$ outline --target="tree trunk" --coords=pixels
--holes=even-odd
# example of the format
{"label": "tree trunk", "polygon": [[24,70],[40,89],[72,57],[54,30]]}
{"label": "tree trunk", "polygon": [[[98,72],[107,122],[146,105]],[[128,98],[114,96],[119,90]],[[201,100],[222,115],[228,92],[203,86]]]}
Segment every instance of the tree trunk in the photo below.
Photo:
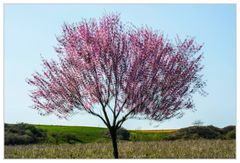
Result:
{"label": "tree trunk", "polygon": [[117,130],[115,129],[110,129],[111,139],[112,139],[113,153],[115,159],[119,158],[118,157],[118,153],[117,138]]}

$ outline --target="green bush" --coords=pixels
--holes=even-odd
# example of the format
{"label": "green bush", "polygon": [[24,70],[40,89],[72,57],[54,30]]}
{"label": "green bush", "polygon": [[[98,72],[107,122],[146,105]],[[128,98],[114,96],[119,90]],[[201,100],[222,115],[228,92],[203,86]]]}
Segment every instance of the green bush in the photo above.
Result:
{"label": "green bush", "polygon": [[65,143],[66,142],[70,144],[74,144],[79,142],[83,142],[82,141],[78,139],[77,135],[69,133],[63,133],[62,135],[62,139]]}
{"label": "green bush", "polygon": [[209,129],[219,133],[222,134],[222,129],[214,126],[212,125],[208,125],[210,126],[202,126],[205,127],[209,128]]}
{"label": "green bush", "polygon": [[5,143],[6,145],[10,145],[11,143],[11,145],[26,144],[30,144],[34,142],[34,140],[31,136],[24,134],[26,135],[21,135],[13,133],[5,133]]}
{"label": "green bush", "polygon": [[117,135],[118,139],[123,140],[129,140],[130,136],[130,135],[129,131],[124,128],[121,128],[117,130]]}
{"label": "green bush", "polygon": [[236,127],[234,126],[227,126],[223,128],[219,128],[211,125],[212,126],[193,126],[185,128],[183,128],[172,134],[171,135],[164,138],[165,140],[169,140],[186,139],[235,139],[236,137]]}
{"label": "green bush", "polygon": [[223,134],[227,134],[228,132],[236,130],[236,126],[227,126],[223,128],[222,127],[222,132]]}
{"label": "green bush", "polygon": [[225,136],[226,139],[236,139],[236,130],[232,130],[228,132]]}
{"label": "green bush", "polygon": [[186,139],[202,139],[200,138],[207,139],[221,139],[222,137],[221,133],[219,132],[220,130],[219,128],[212,126],[193,126],[191,127],[183,128],[177,131],[169,136],[163,139],[168,140]]}
{"label": "green bush", "polygon": [[[130,132],[126,129],[121,127],[121,129],[120,127],[117,131],[117,139],[122,140],[129,140],[130,138]],[[109,132],[109,131],[105,132],[104,133],[105,137],[110,138],[111,138],[111,136]]]}
{"label": "green bush", "polygon": [[45,140],[47,136],[46,132],[41,129],[39,129],[32,125],[21,123],[19,124],[12,125],[8,124],[5,124],[5,131],[4,135],[5,145],[9,145],[24,144],[28,144],[37,143]]}
{"label": "green bush", "polygon": [[[52,142],[56,144],[58,144],[62,142],[61,139],[61,134],[57,133],[52,133],[50,136]],[[48,139],[49,141],[49,138]]]}
{"label": "green bush", "polygon": [[59,132],[61,133],[52,133],[50,137],[50,138],[47,139],[51,142],[49,143],[53,143],[58,144],[62,143],[66,143],[73,144],[78,143],[83,141],[79,140],[79,139],[76,134],[68,133],[63,133]]}

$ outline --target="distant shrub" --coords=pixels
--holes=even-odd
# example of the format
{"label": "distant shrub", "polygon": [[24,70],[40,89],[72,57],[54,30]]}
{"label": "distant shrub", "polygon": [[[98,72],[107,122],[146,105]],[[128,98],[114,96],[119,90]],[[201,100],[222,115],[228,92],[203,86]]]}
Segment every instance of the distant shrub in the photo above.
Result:
{"label": "distant shrub", "polygon": [[214,126],[212,125],[208,125],[210,126],[202,126],[205,127],[209,128],[209,129],[219,133],[222,134],[222,129]]}
{"label": "distant shrub", "polygon": [[194,127],[195,126],[202,126],[204,124],[201,120],[197,120],[192,123]]}
{"label": "distant shrub", "polygon": [[63,141],[68,143],[71,144],[76,144],[74,143],[83,142],[80,140],[79,139],[77,136],[77,135],[69,133],[63,133],[62,136]]}
{"label": "distant shrub", "polygon": [[16,124],[12,125],[8,124],[5,124],[5,131],[4,135],[5,145],[11,145],[24,144],[28,144],[37,143],[43,141],[44,141],[47,136],[46,132],[41,129],[36,128],[34,125],[33,125],[21,123],[20,124]]}
{"label": "distant shrub", "polygon": [[232,130],[228,132],[225,136],[226,139],[236,139],[236,130]]}
{"label": "distant shrub", "polygon": [[5,133],[5,145],[13,145],[24,144],[28,144],[33,143],[33,138],[31,136],[27,135],[21,135],[14,133]]}
{"label": "distant shrub", "polygon": [[60,144],[61,143],[66,143],[73,144],[77,143],[82,142],[77,136],[76,134],[68,133],[64,133],[61,132],[57,133],[53,133],[51,134],[51,138],[49,138],[50,143]]}
{"label": "distant shrub", "polygon": [[223,128],[222,127],[222,132],[223,134],[227,134],[228,132],[236,130],[236,126],[231,125],[233,126],[227,126]]}
{"label": "distant shrub", "polygon": [[[121,129],[120,127],[117,131],[117,139],[122,140],[129,140],[130,138],[130,132],[126,129],[121,127]],[[109,131],[105,132],[104,133],[105,137],[110,138],[111,136],[109,132]]]}
{"label": "distant shrub", "polygon": [[169,136],[163,139],[168,140],[185,139],[202,139],[200,138],[207,139],[218,139],[222,138],[222,136],[220,132],[219,133],[220,129],[219,128],[212,126],[190,126],[192,127],[183,128],[177,131]]}
{"label": "distant shrub", "polygon": [[[52,133],[49,139],[48,137],[48,140],[51,140],[51,143],[57,144],[61,143],[61,134],[57,133]],[[49,143],[49,142],[48,141],[48,143]]]}
{"label": "distant shrub", "polygon": [[117,130],[117,135],[118,139],[123,140],[129,140],[130,136],[130,135],[129,131],[124,128],[121,128]]}

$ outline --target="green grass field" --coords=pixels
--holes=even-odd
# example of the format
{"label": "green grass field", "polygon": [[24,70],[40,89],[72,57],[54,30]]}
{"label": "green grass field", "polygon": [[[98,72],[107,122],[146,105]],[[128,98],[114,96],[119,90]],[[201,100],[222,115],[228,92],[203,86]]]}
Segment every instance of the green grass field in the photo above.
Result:
{"label": "green grass field", "polygon": [[[176,141],[145,141],[139,142],[123,141],[119,142],[119,157],[122,158],[236,158],[236,145],[235,140],[178,140]],[[113,158],[112,153],[112,146],[110,142],[103,143],[98,143],[76,144],[72,145],[70,144],[52,145],[48,144],[32,145],[5,146],[5,158]]]}
{"label": "green grass field", "polygon": [[[92,127],[76,126],[63,126],[45,125],[36,125],[37,128],[40,128],[46,130],[51,140],[51,135],[64,134],[72,134],[76,136],[82,143],[86,143],[99,142],[106,141],[107,139],[104,135],[107,131],[107,129],[105,128]],[[66,143],[61,141],[60,141],[59,143]],[[52,141],[50,140],[49,140],[50,142]]]}
{"label": "green grass field", "polygon": [[[34,125],[38,128],[40,128],[46,130],[49,136],[49,138],[50,140],[52,136],[50,135],[65,134],[63,133],[73,134],[83,143],[102,142],[110,141],[110,140],[106,135],[106,133],[109,131],[105,128],[92,127],[74,126],[64,126],[44,125]],[[137,130],[139,131],[130,130],[130,141],[153,141],[160,140],[165,137],[169,135],[172,132],[165,132],[147,131],[143,131]],[[59,143],[64,143],[64,142],[60,140]],[[51,142],[51,140],[48,141]]]}

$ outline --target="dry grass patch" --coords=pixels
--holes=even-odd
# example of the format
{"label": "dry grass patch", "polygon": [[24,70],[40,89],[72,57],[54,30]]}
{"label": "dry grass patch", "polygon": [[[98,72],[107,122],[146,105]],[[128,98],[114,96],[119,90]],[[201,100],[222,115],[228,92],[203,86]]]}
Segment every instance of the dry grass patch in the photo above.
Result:
{"label": "dry grass patch", "polygon": [[[140,142],[119,142],[119,154],[120,158],[236,158],[236,145],[235,140],[189,140],[187,141],[179,140],[177,141],[162,141]],[[68,144],[54,145],[29,145],[9,146],[5,146],[5,158],[112,158],[112,147],[110,142],[105,143],[100,143],[78,144],[72,145]]]}

